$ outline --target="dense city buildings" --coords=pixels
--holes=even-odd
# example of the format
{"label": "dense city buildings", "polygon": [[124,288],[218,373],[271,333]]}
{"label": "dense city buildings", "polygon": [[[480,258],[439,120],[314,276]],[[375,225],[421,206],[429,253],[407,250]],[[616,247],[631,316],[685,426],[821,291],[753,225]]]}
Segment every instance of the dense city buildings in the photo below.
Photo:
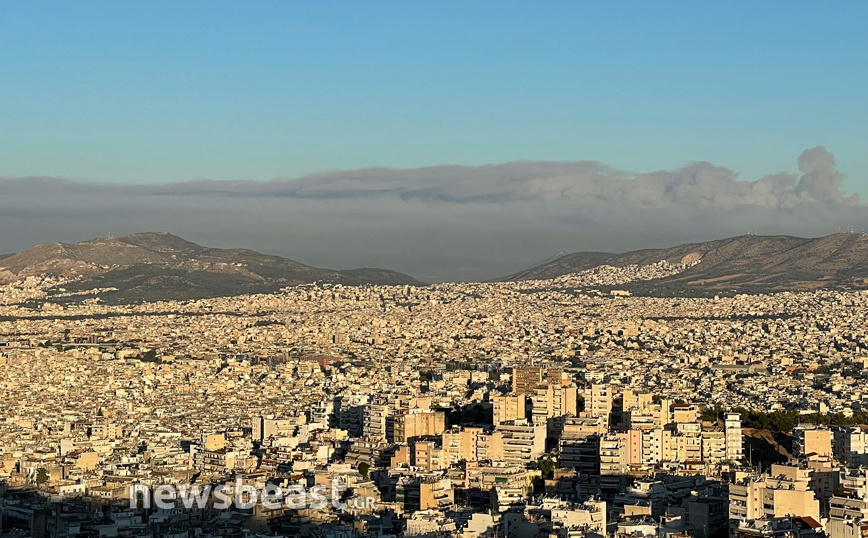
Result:
{"label": "dense city buildings", "polygon": [[[604,286],[673,273],[677,265],[616,270],[598,269],[549,280],[417,287],[314,285],[291,287],[273,294],[108,307],[95,297],[79,302],[45,301],[44,290],[57,281],[32,277],[0,289],[0,536],[299,536],[322,537],[450,536],[467,537],[630,537],[821,536],[857,538],[868,537],[868,437],[863,423],[868,415],[868,330],[868,293],[819,291],[706,298],[655,298],[600,291]],[[221,506],[219,494],[269,490],[287,502]],[[169,500],[169,508],[143,502],[160,486],[207,492],[200,505],[181,495]],[[292,492],[302,489],[301,501],[311,501],[319,490],[336,504],[287,503]]]}

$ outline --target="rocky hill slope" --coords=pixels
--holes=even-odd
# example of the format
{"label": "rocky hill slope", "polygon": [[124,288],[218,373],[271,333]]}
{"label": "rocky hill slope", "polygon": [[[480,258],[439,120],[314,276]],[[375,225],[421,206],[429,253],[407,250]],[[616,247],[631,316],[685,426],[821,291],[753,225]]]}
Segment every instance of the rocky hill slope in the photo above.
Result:
{"label": "rocky hill slope", "polygon": [[499,279],[507,281],[549,279],[605,265],[620,267],[635,265],[643,266],[663,261],[688,264],[699,261],[678,274],[655,280],[633,284],[637,291],[648,291],[666,294],[687,293],[701,294],[739,292],[743,293],[808,290],[821,288],[868,289],[868,234],[842,233],[811,239],[786,236],[764,236],[746,235],[720,240],[676,246],[672,248],[641,250],[620,254],[596,252],[581,252],[565,255],[545,264]]}
{"label": "rocky hill slope", "polygon": [[418,285],[422,283],[405,274],[383,269],[330,270],[313,267],[291,260],[244,249],[220,249],[204,247],[165,232],[152,232],[120,237],[100,238],[75,244],[50,243],[0,258],[0,284],[30,277],[52,276],[75,280],[64,284],[64,289],[71,292],[97,288],[117,288],[112,291],[101,293],[100,298],[108,302],[121,303],[173,299],[177,300],[269,292],[292,285],[321,281],[349,285]]}

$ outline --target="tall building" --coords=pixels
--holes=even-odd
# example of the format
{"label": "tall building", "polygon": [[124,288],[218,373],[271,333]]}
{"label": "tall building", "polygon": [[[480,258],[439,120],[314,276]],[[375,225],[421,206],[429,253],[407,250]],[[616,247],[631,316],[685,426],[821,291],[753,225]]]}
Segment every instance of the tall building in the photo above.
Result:
{"label": "tall building", "polygon": [[743,438],[742,426],[740,414],[736,413],[727,413],[725,417],[725,439],[726,445],[725,454],[726,460],[737,462],[744,459]]}
{"label": "tall building", "polygon": [[364,413],[364,435],[368,437],[385,440],[393,437],[392,425],[393,427],[394,400],[389,395],[381,394],[376,396],[365,406]]}
{"label": "tall building", "polygon": [[488,430],[480,427],[454,427],[442,434],[444,458],[447,464],[453,464],[461,461],[472,462],[486,460],[492,460],[496,461],[503,460],[503,445],[501,432]]}
{"label": "tall building", "polygon": [[317,423],[329,428],[336,426],[337,422],[335,411],[335,403],[333,399],[325,399],[313,404],[309,412],[309,421],[312,423]]}
{"label": "tall building", "polygon": [[671,407],[673,422],[678,423],[693,423],[697,422],[698,412],[697,405],[685,403],[678,404],[673,404]]}
{"label": "tall building", "polygon": [[544,384],[536,387],[531,395],[532,409],[532,422],[537,425],[548,425],[548,419],[566,416],[577,416],[578,412],[577,405],[578,388],[574,386]]}
{"label": "tall building", "polygon": [[868,433],[857,427],[839,427],[834,429],[833,434],[833,440],[834,442],[833,451],[835,459],[850,467],[868,466]]}
{"label": "tall building", "polygon": [[829,518],[826,528],[831,538],[864,538],[868,533],[868,477],[865,469],[855,469],[842,476],[841,485],[829,501]]}
{"label": "tall building", "polygon": [[718,430],[702,431],[701,435],[702,439],[702,460],[708,463],[717,463],[727,460],[726,445],[726,432]]}
{"label": "tall building", "polygon": [[495,425],[514,420],[522,420],[526,418],[526,396],[523,394],[513,394],[511,395],[495,395],[490,398],[493,408],[493,421]]}
{"label": "tall building", "polygon": [[407,512],[435,509],[445,511],[452,507],[454,500],[454,492],[450,480],[445,478],[441,479],[436,477],[418,477],[404,476],[399,479],[396,488],[396,501]]}
{"label": "tall building", "polygon": [[672,460],[672,443],[671,441],[672,431],[668,429],[657,428],[652,430],[641,430],[641,463],[648,465],[655,465],[661,462]]}
{"label": "tall building", "polygon": [[365,414],[369,398],[367,395],[350,394],[334,397],[334,410],[335,418],[334,422],[337,428],[347,431],[348,435],[353,436],[362,436],[364,432]]}
{"label": "tall building", "polygon": [[609,423],[609,418],[612,411],[613,403],[613,398],[612,391],[609,385],[601,384],[593,384],[590,388],[586,388],[584,392],[585,408],[585,414],[591,417],[598,417],[602,419],[607,430]]}
{"label": "tall building", "polygon": [[546,427],[530,424],[526,421],[515,421],[499,425],[496,431],[500,433],[502,441],[504,461],[514,463],[528,463],[536,459],[545,452]]}
{"label": "tall building", "polygon": [[563,368],[548,368],[545,372],[544,381],[550,385],[569,385],[570,383],[565,373]]}
{"label": "tall building", "polygon": [[622,392],[622,408],[624,411],[637,410],[643,411],[652,405],[653,401],[653,395],[650,393],[636,393],[633,389],[625,388]]}
{"label": "tall building", "polygon": [[285,436],[294,434],[297,426],[299,425],[299,420],[297,417],[278,419],[272,416],[265,417],[260,416],[253,419],[252,424],[252,438],[258,441],[262,441],[272,436],[283,435]]}
{"label": "tall building", "polygon": [[404,443],[418,437],[439,435],[445,430],[445,413],[441,411],[415,411],[394,417],[394,442],[399,443]]}
{"label": "tall building", "polygon": [[793,457],[805,457],[811,454],[822,457],[832,457],[832,433],[830,429],[811,426],[800,426],[794,429],[793,452]]}
{"label": "tall building", "polygon": [[443,448],[435,441],[418,441],[411,445],[411,465],[422,468],[426,471],[433,471],[441,469],[446,466],[443,460]]}
{"label": "tall building", "polygon": [[768,519],[788,516],[799,517],[811,517],[818,521],[820,520],[820,504],[810,486],[812,470],[788,465],[771,465],[771,475],[747,475],[729,485],[730,505],[730,520],[736,522],[746,519],[753,520],[764,518]]}
{"label": "tall building", "polygon": [[610,433],[601,437],[599,441],[599,451],[600,489],[607,493],[615,495],[626,483],[626,478],[630,465],[630,446],[631,436],[627,433]]}
{"label": "tall building", "polygon": [[695,462],[702,461],[702,437],[700,423],[678,423],[673,434],[670,439],[670,453],[669,460],[681,462]]}
{"label": "tall building", "polygon": [[520,395],[530,395],[535,387],[542,383],[543,370],[539,367],[529,366],[527,367],[517,367],[513,369],[513,376],[512,380],[513,388],[513,393]]}
{"label": "tall building", "polygon": [[[564,467],[575,468],[581,473],[592,475],[598,475],[601,464],[600,453],[600,438],[606,431],[601,417],[588,417],[584,418],[574,417],[567,417],[559,441],[560,465]],[[607,445],[610,449],[612,445]]]}

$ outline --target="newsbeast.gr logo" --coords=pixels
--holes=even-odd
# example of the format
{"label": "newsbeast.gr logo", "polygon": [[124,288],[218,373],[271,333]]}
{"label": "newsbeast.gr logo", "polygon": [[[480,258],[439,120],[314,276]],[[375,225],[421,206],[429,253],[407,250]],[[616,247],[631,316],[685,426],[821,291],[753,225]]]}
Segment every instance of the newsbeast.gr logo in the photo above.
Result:
{"label": "newsbeast.gr logo", "polygon": [[289,509],[305,509],[322,510],[329,506],[339,510],[350,509],[372,509],[376,502],[374,498],[360,496],[345,498],[344,494],[348,489],[344,483],[338,480],[332,480],[331,489],[319,484],[308,489],[300,485],[293,485],[282,487],[272,484],[265,485],[262,489],[243,483],[241,476],[236,476],[235,483],[230,485],[222,484],[215,486],[184,485],[160,485],[153,489],[142,484],[130,485],[130,508],[135,510],[140,507],[147,509],[154,507],[165,510],[177,509],[181,506],[187,509],[203,509],[209,506],[216,510],[228,510],[233,508],[239,510],[252,509],[259,503],[268,510],[276,510],[284,506]]}

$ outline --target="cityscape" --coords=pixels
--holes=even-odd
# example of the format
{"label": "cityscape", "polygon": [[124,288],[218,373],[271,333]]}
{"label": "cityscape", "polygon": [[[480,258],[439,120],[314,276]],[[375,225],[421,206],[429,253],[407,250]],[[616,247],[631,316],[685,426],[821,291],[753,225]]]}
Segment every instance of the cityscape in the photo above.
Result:
{"label": "cityscape", "polygon": [[808,1],[562,0],[150,0],[146,2],[33,0],[0,4],[0,538],[868,538],[868,7],[866,0]]}
{"label": "cityscape", "polygon": [[[800,536],[861,537],[868,531],[868,435],[862,426],[868,418],[866,292],[819,291],[705,298],[637,297],[609,286],[664,277],[702,263],[693,257],[685,263],[600,268],[547,280],[407,286],[348,286],[318,282],[286,288],[277,293],[114,306],[92,298],[64,306],[47,302],[40,310],[25,306],[64,281],[32,278],[0,288],[0,380],[2,512],[6,527],[45,536],[438,536],[484,537],[671,536],[717,537]],[[220,503],[213,487],[233,495],[269,489],[281,500],[302,487],[300,503]],[[207,492],[200,506],[175,493],[159,506],[142,495],[161,486]],[[306,506],[304,494],[319,485],[325,497],[347,501],[340,505]]]}

